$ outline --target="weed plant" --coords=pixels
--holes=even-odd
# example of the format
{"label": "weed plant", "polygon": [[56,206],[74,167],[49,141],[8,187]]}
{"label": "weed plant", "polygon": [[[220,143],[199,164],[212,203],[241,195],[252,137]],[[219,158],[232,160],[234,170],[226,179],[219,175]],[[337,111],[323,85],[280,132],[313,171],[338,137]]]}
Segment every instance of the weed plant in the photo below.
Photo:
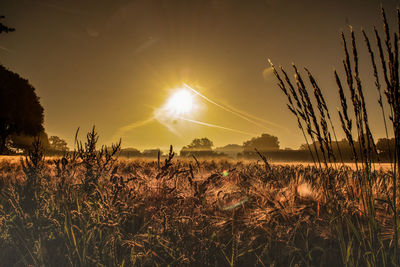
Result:
{"label": "weed plant", "polygon": [[396,145],[392,155],[392,169],[386,171],[375,169],[373,163],[378,160],[374,140],[370,129],[362,82],[360,78],[358,53],[354,31],[350,29],[350,46],[346,35],[342,35],[344,54],[344,79],[335,72],[341,106],[338,114],[342,128],[353,150],[354,169],[344,165],[340,151],[336,154],[332,139],[337,140],[337,133],[321,89],[311,72],[305,69],[305,75],[294,65],[294,81],[283,68],[273,68],[280,87],[287,97],[289,110],[295,115],[315,164],[311,166],[272,165],[264,155],[257,151],[261,161],[246,161],[176,159],[172,146],[165,160],[125,160],[115,158],[121,142],[109,147],[97,147],[98,135],[94,128],[87,134],[84,144],[76,139],[74,152],[56,159],[46,159],[40,142],[36,140],[29,155],[19,162],[5,160],[0,163],[0,265],[6,266],[399,266],[398,234],[399,224],[399,212],[400,110],[398,33],[391,33],[383,10],[384,39],[375,28],[376,45],[372,46],[367,34],[363,31],[363,37],[368,50],[387,138],[392,130]]}
{"label": "weed plant", "polygon": [[[358,183],[360,172],[347,167],[320,169],[316,167],[270,165],[265,157],[259,162],[249,162],[221,160],[207,160],[175,159],[172,147],[165,161],[126,160],[113,158],[108,165],[104,165],[107,156],[102,155],[103,160],[94,160],[89,170],[93,171],[89,177],[85,159],[99,157],[99,150],[90,150],[89,142],[97,142],[95,131],[88,134],[86,144],[66,158],[48,160],[42,156],[39,144],[22,163],[5,161],[0,164],[1,184],[0,228],[0,259],[4,266],[170,266],[316,266],[365,265],[365,251],[371,241],[367,240],[370,221],[360,195]],[[370,170],[372,193],[376,199],[374,223],[379,226],[378,239],[385,250],[393,247],[393,224],[391,208],[385,198],[392,193],[392,185],[387,186],[387,181],[392,172]],[[325,195],[325,180],[333,180],[330,189],[335,195],[334,201]],[[87,179],[92,180],[94,176],[98,179],[88,187]],[[77,155],[90,152],[96,155],[83,157]],[[114,150],[104,149],[109,157]],[[391,265],[389,257],[386,265]]]}

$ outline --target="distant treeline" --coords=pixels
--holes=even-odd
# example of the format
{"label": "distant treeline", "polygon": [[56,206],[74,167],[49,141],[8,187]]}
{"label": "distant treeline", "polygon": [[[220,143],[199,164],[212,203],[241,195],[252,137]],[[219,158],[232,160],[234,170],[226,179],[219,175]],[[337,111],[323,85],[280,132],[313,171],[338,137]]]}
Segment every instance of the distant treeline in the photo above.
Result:
{"label": "distant treeline", "polygon": [[[279,142],[266,142],[262,142],[262,141],[269,138],[266,134],[243,143],[243,145],[231,144],[213,149],[210,147],[205,148],[201,147],[185,146],[180,152],[180,156],[187,157],[193,156],[200,157],[226,157],[248,159],[255,159],[260,158],[257,151],[261,153],[271,160],[278,161],[313,161],[310,151],[311,150],[315,157],[315,150],[322,159],[322,154],[320,150],[320,146],[318,142],[312,143],[308,145],[305,144],[301,145],[299,149],[279,149]],[[380,138],[375,144],[372,153],[376,162],[390,162],[394,158],[395,143],[394,139]],[[354,153],[350,145],[346,139],[337,142],[332,141],[332,146],[333,152],[336,162],[350,162],[354,161]],[[359,141],[354,141],[357,156],[361,159],[361,147]]]}
{"label": "distant treeline", "polygon": [[31,136],[22,134],[12,134],[7,138],[5,154],[14,155],[26,155],[32,147],[33,142],[37,139],[39,139],[42,147],[48,156],[59,155],[63,155],[69,151],[66,141],[57,136],[52,136],[48,137],[48,135],[43,131],[35,136]]}
{"label": "distant treeline", "polygon": [[126,149],[121,149],[117,154],[117,156],[122,157],[130,158],[145,157],[157,158],[159,156],[164,156],[164,152],[159,149],[147,149],[142,152],[137,149],[133,148],[124,148]]}
{"label": "distant treeline", "polygon": [[[318,142],[312,143],[308,145],[304,144],[299,147],[299,149],[280,148],[278,138],[268,134],[262,134],[261,136],[252,138],[241,145],[237,144],[231,144],[221,147],[214,148],[213,142],[207,138],[196,138],[188,145],[183,147],[179,152],[179,156],[183,157],[210,158],[220,158],[224,157],[236,159],[259,159],[260,157],[257,151],[265,156],[270,160],[277,161],[313,161],[310,151],[316,156],[315,150],[322,159],[322,154],[320,150],[320,146]],[[56,136],[48,137],[44,131],[38,135],[47,156],[62,156],[72,152],[68,147],[66,141]],[[395,144],[395,139],[380,138],[375,143],[373,154],[376,162],[389,162],[394,158]],[[9,154],[17,154],[22,155],[27,154],[35,137],[23,135],[12,135],[7,144]],[[332,149],[336,162],[350,162],[354,161],[354,153],[350,145],[346,139],[336,142],[332,140]],[[158,148],[154,149],[146,149],[142,151],[135,148],[123,148],[116,155],[120,157],[131,158],[145,157],[150,158],[156,158],[164,156],[164,152]],[[354,141],[357,156],[360,158],[361,152],[359,141]]]}

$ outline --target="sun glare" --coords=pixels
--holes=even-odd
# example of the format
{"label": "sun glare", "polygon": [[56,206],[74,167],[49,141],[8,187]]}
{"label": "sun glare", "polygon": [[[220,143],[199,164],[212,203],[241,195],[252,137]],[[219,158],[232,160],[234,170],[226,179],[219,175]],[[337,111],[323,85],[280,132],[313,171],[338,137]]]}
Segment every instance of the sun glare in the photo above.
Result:
{"label": "sun glare", "polygon": [[174,115],[182,115],[190,113],[193,109],[193,96],[188,90],[184,89],[180,89],[171,95],[171,96],[168,100],[165,107],[167,111]]}

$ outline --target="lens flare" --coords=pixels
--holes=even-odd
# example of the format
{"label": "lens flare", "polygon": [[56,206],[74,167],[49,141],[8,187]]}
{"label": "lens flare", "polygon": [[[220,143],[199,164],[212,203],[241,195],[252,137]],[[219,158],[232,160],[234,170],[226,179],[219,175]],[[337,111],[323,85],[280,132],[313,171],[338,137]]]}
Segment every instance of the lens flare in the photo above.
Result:
{"label": "lens flare", "polygon": [[208,102],[220,108],[225,111],[230,113],[243,119],[259,127],[263,128],[267,130],[271,130],[270,128],[260,123],[263,123],[278,127],[284,129],[282,126],[276,124],[243,111],[228,105],[227,104],[223,105],[219,104],[202,94],[201,93],[190,86],[184,83],[183,86],[187,89],[191,91],[195,94],[199,96]]}
{"label": "lens flare", "polygon": [[226,127],[218,125],[212,124],[205,122],[194,120],[182,117],[177,117],[180,119],[185,121],[194,123],[195,124],[206,126],[208,127],[221,129],[226,130],[233,132],[244,134],[252,136],[256,135],[255,133],[251,133],[243,131],[236,129]]}

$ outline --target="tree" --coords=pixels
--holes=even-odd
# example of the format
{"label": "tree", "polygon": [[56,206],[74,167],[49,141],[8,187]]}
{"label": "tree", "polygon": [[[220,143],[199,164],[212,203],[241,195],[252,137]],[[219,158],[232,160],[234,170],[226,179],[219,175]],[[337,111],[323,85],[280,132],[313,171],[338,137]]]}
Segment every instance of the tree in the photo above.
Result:
{"label": "tree", "polygon": [[214,145],[212,141],[207,138],[196,138],[192,140],[191,144],[190,144],[186,147],[190,149],[194,149],[201,150],[199,149],[206,150],[211,150]]}
{"label": "tree", "polygon": [[65,152],[69,150],[67,146],[67,142],[63,139],[57,136],[52,136],[49,138],[50,148],[55,151],[60,151]]}
{"label": "tree", "polygon": [[38,137],[41,143],[42,147],[47,151],[50,147],[49,140],[47,134],[43,131],[42,131],[35,136],[33,136],[22,134],[11,134],[8,139],[7,141],[6,148],[9,152],[25,152],[25,153],[31,149],[36,137]]}
{"label": "tree", "polygon": [[395,147],[395,139],[393,138],[389,139],[385,138],[379,138],[376,144],[376,146],[378,150],[378,152],[383,153],[387,153],[390,151],[388,150],[394,151]]}
{"label": "tree", "polygon": [[192,140],[192,141],[189,145],[182,147],[181,151],[180,152],[180,156],[188,156],[193,155],[199,157],[211,157],[218,156],[218,154],[213,151],[212,148],[214,145],[212,141],[210,139],[206,138],[196,138]]}
{"label": "tree", "polygon": [[163,152],[161,150],[157,148],[158,149],[147,149],[143,151],[142,155],[145,157],[158,157],[158,155],[163,156]]}
{"label": "tree", "polygon": [[[2,23],[0,21],[0,35],[3,31],[4,32],[6,33],[15,31],[15,29],[13,28],[8,27]],[[4,19],[6,17],[4,16],[0,16],[0,19]]]}
{"label": "tree", "polygon": [[243,152],[243,146],[236,144],[227,144],[229,145],[224,145],[226,146],[216,148],[215,151],[218,153],[222,153],[227,155],[228,156],[232,157],[236,157],[238,154]]}
{"label": "tree", "polygon": [[388,139],[386,138],[381,138],[377,140],[376,146],[381,160],[391,161],[394,157],[395,147],[395,138]]}
{"label": "tree", "polygon": [[23,134],[33,136],[38,134],[44,130],[43,125],[43,109],[35,92],[34,88],[27,80],[22,78],[17,74],[8,70],[4,66],[0,65],[0,154],[6,153],[6,143],[9,136],[13,134]]}
{"label": "tree", "polygon": [[245,151],[254,151],[254,149],[259,149],[257,150],[262,151],[279,150],[279,142],[277,137],[269,134],[263,134],[259,137],[255,137],[250,140],[244,142],[243,145]]}
{"label": "tree", "polygon": [[118,154],[118,156],[127,157],[127,158],[134,157],[141,157],[142,155],[142,154],[138,149],[132,148],[124,148],[126,149],[121,149]]}

